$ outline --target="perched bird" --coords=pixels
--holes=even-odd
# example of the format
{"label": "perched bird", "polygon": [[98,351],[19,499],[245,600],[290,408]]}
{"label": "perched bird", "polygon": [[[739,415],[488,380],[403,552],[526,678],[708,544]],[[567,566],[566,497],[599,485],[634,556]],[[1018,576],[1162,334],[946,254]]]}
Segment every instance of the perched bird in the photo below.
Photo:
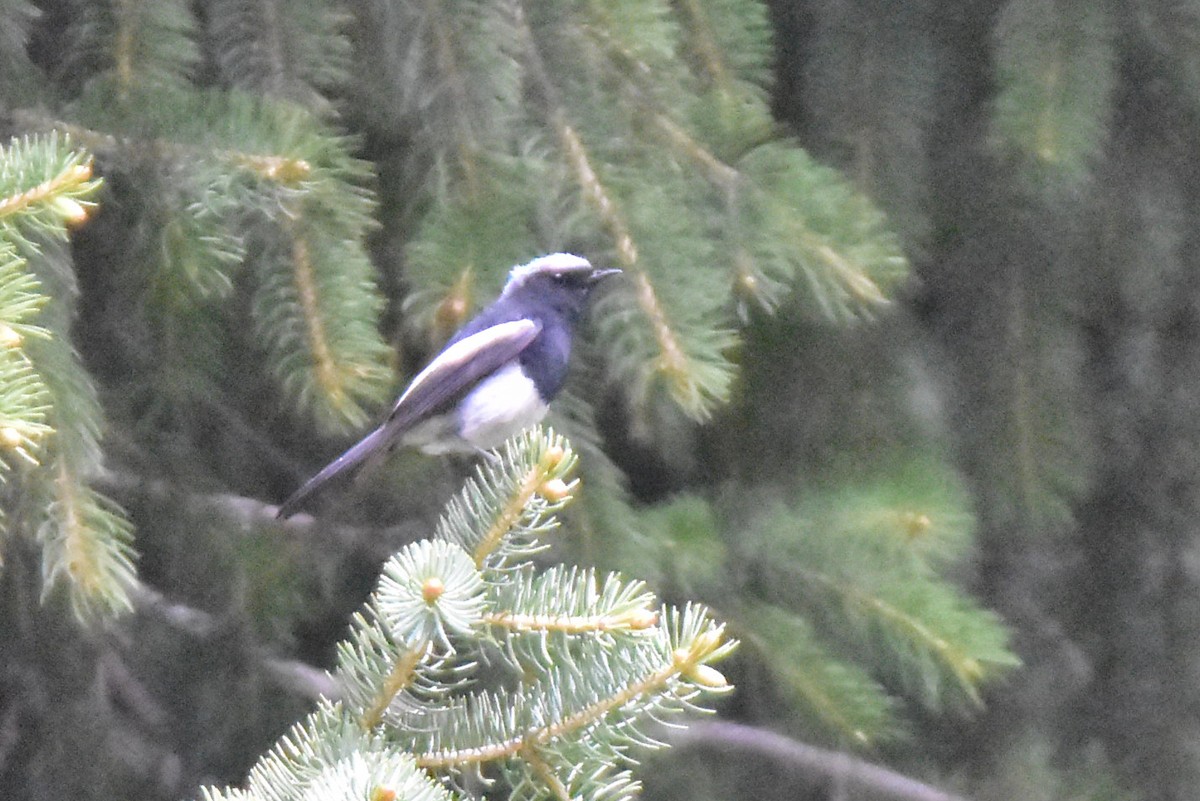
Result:
{"label": "perched bird", "polygon": [[574,326],[585,307],[590,291],[605,277],[622,272],[616,269],[596,269],[583,257],[557,252],[513,269],[499,298],[463,326],[449,341],[443,350],[408,385],[385,422],[303,484],[279,509],[277,518],[289,518],[307,497],[333,477],[399,445],[416,447],[428,454],[463,452],[483,453],[502,444],[509,436],[541,421],[566,378]]}

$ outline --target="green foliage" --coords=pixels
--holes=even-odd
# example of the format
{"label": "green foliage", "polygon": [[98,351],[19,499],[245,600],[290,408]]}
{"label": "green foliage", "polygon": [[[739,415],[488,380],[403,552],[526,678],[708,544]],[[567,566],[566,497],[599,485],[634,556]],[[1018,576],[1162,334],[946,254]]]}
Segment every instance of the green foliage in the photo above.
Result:
{"label": "green foliage", "polygon": [[[70,276],[60,265],[40,272],[42,283],[51,295],[42,318],[52,335],[29,340],[25,347],[33,364],[41,373],[51,401],[46,420],[54,432],[47,444],[48,459],[37,473],[26,476],[26,497],[21,500],[22,517],[43,546],[43,594],[65,582],[72,609],[80,619],[109,616],[130,609],[128,592],[135,580],[132,544],[132,526],[119,506],[86,485],[100,470],[102,459],[101,441],[105,418],[95,388],[69,340],[72,318]],[[66,262],[62,259],[42,259],[43,263]]]}
{"label": "green foliage", "polygon": [[[471,192],[458,195],[445,180],[437,182],[436,203],[422,219],[417,236],[407,250],[406,275],[416,287],[405,303],[413,324],[427,331],[436,346],[447,339],[479,306],[497,295],[504,283],[508,266],[525,263],[538,253],[538,220],[567,217],[561,224],[568,229],[578,224],[562,213],[566,189],[561,176],[556,176],[550,164],[535,154],[517,158],[481,153],[476,159]],[[447,271],[446,264],[457,265],[457,271]]]}
{"label": "green foliage", "polygon": [[595,306],[596,329],[606,350],[615,355],[609,362],[613,382],[625,388],[637,418],[645,424],[655,418],[651,411],[660,397],[667,397],[693,419],[705,420],[715,407],[728,399],[735,372],[731,355],[737,340],[730,326],[713,324],[725,316],[724,306],[728,303],[728,274],[711,268],[716,258],[699,217],[688,214],[692,209],[676,207],[673,214],[663,214],[687,188],[665,174],[648,184],[642,182],[652,170],[648,167],[635,177],[626,173],[614,177],[611,188],[620,186],[622,207],[631,219],[631,233],[636,241],[643,272],[631,275],[629,281]]}
{"label": "green foliage", "polygon": [[19,486],[6,529],[36,538],[42,545],[43,593],[64,585],[72,607],[79,618],[103,616],[129,608],[127,593],[134,576],[130,523],[115,504],[86,485],[100,467],[100,435],[103,417],[94,388],[70,343],[76,288],[66,253],[55,240],[65,237],[67,224],[78,224],[89,214],[84,200],[96,190],[89,158],[55,135],[12,143],[0,152],[0,332],[4,334],[2,431],[3,463],[10,473],[20,467]]}
{"label": "green foliage", "polygon": [[194,38],[195,28],[194,20],[185,2],[174,0],[153,3],[104,0],[97,2],[74,0],[69,5],[66,47],[62,49],[59,70],[63,78],[73,85],[95,81],[107,83],[117,88],[117,97],[137,86],[178,85],[187,79],[200,57]]}
{"label": "green foliage", "polygon": [[53,492],[41,496],[45,505],[45,517],[35,534],[42,547],[44,596],[65,583],[73,612],[80,620],[92,620],[129,611],[132,606],[128,596],[135,579],[132,526],[123,511],[107,498],[84,485],[65,459],[61,457],[51,468],[56,473]]}
{"label": "green foliage", "polygon": [[515,57],[519,33],[512,8],[500,3],[473,0],[452,5],[432,3],[379,3],[363,11],[355,68],[362,81],[351,91],[362,92],[361,113],[371,116],[382,129],[408,132],[425,158],[446,156],[446,163],[455,164],[456,174],[471,180],[476,154],[496,150],[495,143],[508,141],[520,112],[522,92],[520,73]]}
{"label": "green foliage", "polygon": [[[803,495],[793,506],[763,515],[747,535],[748,547],[772,548],[774,560],[761,562],[770,601],[787,604],[809,615],[818,631],[837,641],[838,647],[867,661],[886,682],[933,708],[964,701],[979,704],[979,682],[1018,662],[1006,647],[1007,634],[997,618],[932,572],[937,561],[952,558],[962,533],[938,535],[969,520],[960,499],[951,499],[940,491],[939,482],[898,493],[891,476],[878,483],[847,484],[833,491]],[[928,470],[922,463],[910,469]]]}
{"label": "green foliage", "polygon": [[1112,24],[1106,6],[1090,2],[1045,3],[1038,0],[1011,0],[1004,8],[996,32],[1001,90],[996,102],[993,132],[999,146],[1017,157],[1019,167],[1033,189],[1054,194],[1073,187],[1092,172],[1090,165],[1107,138],[1115,77]]}
{"label": "green foliage", "polygon": [[[645,726],[702,708],[704,695],[729,689],[711,663],[734,649],[701,606],[661,607],[641,583],[587,570],[556,568],[537,570],[527,559],[554,525],[553,513],[569,500],[566,478],[576,459],[564,440],[538,430],[509,441],[502,463],[481,468],[445,512],[434,539],[413,543],[391,557],[365,611],[355,616],[350,638],[340,645],[336,678],[345,695],[339,702],[326,702],[288,734],[251,771],[246,792],[206,790],[205,798],[272,799],[303,797],[443,797],[430,776],[463,788],[468,777],[504,778],[515,797],[628,798],[638,789],[627,768],[631,748],[659,746]],[[484,664],[500,667],[500,684],[484,685]]]}
{"label": "green foliage", "polygon": [[[983,482],[979,492],[995,499],[990,514],[1011,530],[1010,537],[1031,538],[1070,530],[1075,504],[1090,482],[1090,465],[1096,447],[1083,404],[1087,352],[1085,336],[1072,325],[1073,265],[1054,249],[1028,248],[1013,260],[978,290],[986,293],[990,302],[969,325],[971,332],[962,345],[975,351],[977,356],[959,379],[972,402],[967,408],[963,436],[964,461],[974,466]],[[1010,234],[1024,240],[1026,233],[1018,228]],[[1056,294],[1065,286],[1072,287],[1063,297]],[[1150,259],[1155,270],[1162,261]],[[990,247],[985,242],[971,247]],[[986,442],[987,450],[976,450]]]}
{"label": "green foliage", "polygon": [[3,340],[3,350],[0,354],[0,425],[5,447],[0,463],[6,473],[14,469],[18,460],[37,465],[38,443],[53,431],[45,421],[50,407],[49,390],[20,344],[30,337],[47,336],[46,330],[30,323],[46,300],[35,277],[26,270],[26,260],[18,255],[14,244],[6,239],[0,239],[0,320],[0,336]]}
{"label": "green foliage", "polygon": [[82,222],[88,212],[82,201],[94,192],[99,184],[91,179],[92,171],[90,162],[84,153],[71,151],[68,143],[57,135],[9,141],[0,164],[0,197],[5,202],[0,208],[0,230],[8,243],[28,251],[35,250],[38,237],[64,237],[66,224]]}
{"label": "green foliage", "polygon": [[804,51],[804,63],[795,67],[806,83],[802,101],[812,126],[809,147],[845,171],[859,190],[878,200],[910,250],[926,244],[929,231],[928,156],[939,80],[935,29],[941,20],[935,3],[880,3],[867,1],[829,4],[814,8],[813,34]]}
{"label": "green foliage", "polygon": [[372,280],[370,264],[358,244],[338,236],[341,227],[318,215],[303,217],[262,244],[259,269],[262,282],[253,307],[263,340],[269,343],[271,356],[283,388],[314,416],[319,425],[331,430],[360,427],[369,420],[363,402],[377,403],[383,399],[390,384],[388,371],[382,366],[386,353],[373,323],[383,307]]}
{"label": "green foliage", "polygon": [[284,14],[273,3],[242,0],[214,0],[207,9],[213,24],[208,32],[221,78],[228,84],[301,105],[319,114],[332,113],[332,106],[327,94],[344,84],[350,73],[350,42],[343,32],[350,19],[340,8],[318,0],[291,3]]}
{"label": "green foliage", "polygon": [[[630,569],[636,564],[639,574],[686,597],[702,597],[719,586],[722,580],[721,567],[731,560],[730,550],[723,540],[720,522],[711,503],[695,494],[683,494],[671,500],[641,511],[637,519],[647,533],[641,548],[629,550],[637,556],[631,560]],[[648,553],[652,558],[641,558]]]}
{"label": "green foliage", "polygon": [[704,599],[722,610],[772,678],[771,686],[758,689],[786,698],[797,714],[796,723],[809,734],[848,748],[872,749],[905,733],[903,699],[934,709],[979,706],[981,688],[1019,663],[1008,647],[1008,633],[999,620],[939,574],[963,557],[973,522],[956,480],[936,460],[920,459],[907,463],[882,458],[874,470],[863,476],[857,461],[849,474],[836,470],[786,504],[761,502],[765,488],[729,487],[717,506],[686,494],[640,518],[651,534],[651,543],[640,550],[642,570],[673,591]]}
{"label": "green foliage", "polygon": [[[168,301],[167,311],[185,312],[203,297],[227,294],[236,270],[245,264],[254,272],[256,288],[251,311],[282,389],[327,430],[359,427],[367,421],[366,407],[379,403],[392,385],[377,324],[383,306],[362,239],[374,224],[367,165],[347,152],[351,142],[330,130],[307,111],[285,102],[268,103],[238,92],[183,93],[170,88],[128,92],[122,104],[115,103],[107,86],[81,97],[76,110],[87,126],[110,129],[120,137],[117,149],[152,142],[159,157],[149,168],[156,174],[160,204],[146,213],[157,222],[146,245],[156,286],[192,287],[193,302],[180,305],[176,295],[157,293],[146,300]],[[183,366],[199,371],[203,363]]]}
{"label": "green foliage", "polygon": [[772,78],[770,70],[772,55],[771,40],[772,32],[768,23],[766,6],[758,3],[748,4],[719,0],[708,2],[691,0],[681,4],[681,25],[683,32],[685,56],[702,83],[715,86],[718,91],[755,100],[765,106]]}
{"label": "green foliage", "polygon": [[798,149],[767,144],[748,153],[739,166],[761,191],[747,192],[740,206],[741,220],[756,235],[747,238],[747,250],[752,257],[739,277],[744,296],[769,310],[776,308],[793,286],[795,276],[804,276],[808,291],[802,295],[821,314],[831,319],[852,320],[888,304],[888,294],[906,276],[906,262],[895,236],[889,230],[882,215],[861,195],[851,190],[835,171],[817,164]]}
{"label": "green foliage", "polygon": [[851,662],[831,651],[804,618],[778,607],[758,605],[749,609],[738,625],[747,645],[754,648],[780,688],[780,692],[801,715],[827,736],[845,747],[856,749],[870,749],[899,735],[895,700],[861,665]]}

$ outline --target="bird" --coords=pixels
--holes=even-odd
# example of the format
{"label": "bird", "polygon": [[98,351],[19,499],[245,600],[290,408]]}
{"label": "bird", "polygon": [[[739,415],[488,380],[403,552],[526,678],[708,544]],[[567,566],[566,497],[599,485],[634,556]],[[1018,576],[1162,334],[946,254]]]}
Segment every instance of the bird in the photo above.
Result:
{"label": "bird", "polygon": [[415,447],[427,454],[476,453],[495,458],[488,453],[514,434],[540,422],[566,380],[573,336],[593,289],[605,278],[623,272],[614,268],[595,268],[586,258],[568,253],[552,253],[513,268],[499,297],[461,327],[428,365],[415,376],[397,400],[385,421],[304,483],[279,507],[276,517],[283,520],[294,514],[303,502],[330,479],[399,446]]}

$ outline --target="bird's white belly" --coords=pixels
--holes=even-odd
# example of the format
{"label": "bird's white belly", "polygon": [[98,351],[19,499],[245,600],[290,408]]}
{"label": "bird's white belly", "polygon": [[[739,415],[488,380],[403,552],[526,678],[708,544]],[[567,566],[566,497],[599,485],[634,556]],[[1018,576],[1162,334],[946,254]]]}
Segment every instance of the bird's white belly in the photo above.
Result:
{"label": "bird's white belly", "polygon": [[486,450],[497,447],[512,435],[541,421],[549,409],[547,404],[543,402],[533,381],[524,374],[515,362],[500,370],[480,383],[460,404],[458,415],[461,436],[472,446]]}

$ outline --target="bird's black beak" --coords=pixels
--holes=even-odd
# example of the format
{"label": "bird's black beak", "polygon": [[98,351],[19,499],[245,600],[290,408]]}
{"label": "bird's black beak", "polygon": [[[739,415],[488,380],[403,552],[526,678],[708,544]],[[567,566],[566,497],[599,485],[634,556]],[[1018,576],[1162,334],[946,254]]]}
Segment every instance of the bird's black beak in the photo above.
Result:
{"label": "bird's black beak", "polygon": [[588,278],[589,283],[593,285],[597,284],[606,277],[621,274],[622,270],[615,268],[610,268],[608,269],[594,269],[590,274]]}

